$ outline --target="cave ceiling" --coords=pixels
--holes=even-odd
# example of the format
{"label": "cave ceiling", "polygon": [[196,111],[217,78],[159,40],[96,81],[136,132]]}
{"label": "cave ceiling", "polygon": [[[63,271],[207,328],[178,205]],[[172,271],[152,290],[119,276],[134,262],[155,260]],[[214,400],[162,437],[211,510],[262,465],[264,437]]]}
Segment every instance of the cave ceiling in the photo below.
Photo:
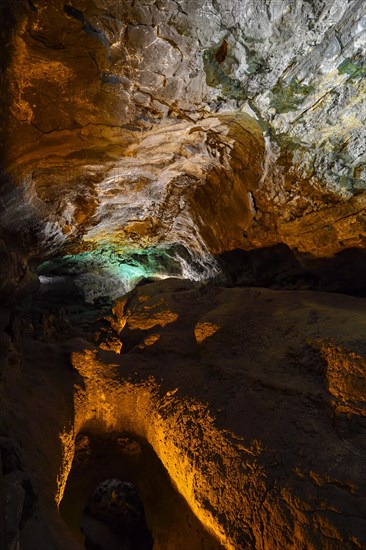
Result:
{"label": "cave ceiling", "polygon": [[366,14],[363,0],[283,1],[248,0],[214,1],[95,1],[3,1],[3,12],[12,14],[13,28],[8,37],[4,83],[3,165],[4,169],[2,231],[21,235],[22,266],[61,257],[90,271],[95,264],[117,273],[131,255],[143,253],[144,261],[135,263],[136,276],[179,273],[192,278],[207,278],[216,272],[215,256],[236,247],[248,250],[283,242],[295,250],[315,256],[328,256],[350,247],[365,247],[365,134]]}

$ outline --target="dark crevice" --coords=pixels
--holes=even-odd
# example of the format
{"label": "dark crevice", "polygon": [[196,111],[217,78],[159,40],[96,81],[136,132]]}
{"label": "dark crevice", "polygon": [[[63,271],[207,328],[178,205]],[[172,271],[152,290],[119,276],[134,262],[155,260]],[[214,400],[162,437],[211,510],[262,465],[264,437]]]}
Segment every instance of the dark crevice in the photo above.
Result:
{"label": "dark crevice", "polygon": [[33,3],[31,0],[28,0],[28,3],[32,11],[36,12],[37,13],[38,13],[38,9]]}
{"label": "dark crevice", "polygon": [[66,5],[65,3],[64,8],[64,12],[70,17],[72,17],[78,20],[83,23],[83,26],[85,23],[85,18],[82,12],[79,10],[70,5]]}
{"label": "dark crevice", "polygon": [[294,290],[312,290],[341,293],[358,296],[366,296],[366,250],[359,248],[351,248],[341,251],[330,258],[314,257],[309,254],[302,254],[283,243],[248,251],[246,250],[238,249],[223,253],[218,258],[224,278],[229,286],[254,286]]}
{"label": "dark crevice", "polygon": [[82,11],[79,10],[70,5],[66,4],[64,6],[64,11],[66,15],[77,20],[81,22],[83,26],[83,29],[88,35],[97,40],[104,45],[107,51],[109,52],[109,45],[110,47],[109,41],[105,33],[92,25],[85,17]]}
{"label": "dark crevice", "polygon": [[78,435],[75,444],[75,455],[60,508],[61,515],[73,533],[76,539],[88,549],[113,550],[111,549],[148,550],[156,543],[157,547],[174,547],[174,541],[178,542],[178,548],[182,540],[189,540],[189,547],[205,550],[218,550],[222,547],[205,529],[192,512],[185,501],[175,490],[166,471],[150,445],[143,439],[128,433],[95,433],[94,429]]}
{"label": "dark crevice", "polygon": [[215,58],[219,64],[222,64],[225,60],[227,56],[228,48],[228,44],[226,40],[224,39],[215,54]]}

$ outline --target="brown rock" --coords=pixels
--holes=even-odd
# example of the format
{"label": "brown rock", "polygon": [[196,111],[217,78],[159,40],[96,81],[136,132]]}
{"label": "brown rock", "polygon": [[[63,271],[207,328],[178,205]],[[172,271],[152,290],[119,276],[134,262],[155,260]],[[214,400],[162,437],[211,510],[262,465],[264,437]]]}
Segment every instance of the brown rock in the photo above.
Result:
{"label": "brown rock", "polygon": [[[66,541],[56,520],[52,499],[62,500],[75,451],[74,440],[88,428],[100,436],[131,437],[151,445],[180,493],[201,522],[225,548],[312,548],[349,549],[366,545],[364,524],[366,515],[364,417],[364,300],[329,293],[212,287],[171,279],[139,287],[116,305],[114,327],[120,327],[121,355],[91,346],[83,350],[83,340],[75,340],[72,362],[80,377],[76,379],[55,356],[46,379],[42,374],[42,364],[34,361],[46,344],[32,344],[26,357],[32,366],[23,371],[7,372],[4,388],[7,393],[5,403],[9,425],[23,445],[24,455],[52,532]],[[47,423],[40,431],[34,422],[35,406],[45,391],[47,395]],[[169,317],[170,323],[145,323],[149,310],[153,319]],[[21,401],[23,425],[17,419],[21,412],[14,399]],[[43,386],[34,385],[34,379],[42,376]],[[149,528],[160,530],[156,518]],[[45,462],[50,464],[47,468],[39,468]]]}

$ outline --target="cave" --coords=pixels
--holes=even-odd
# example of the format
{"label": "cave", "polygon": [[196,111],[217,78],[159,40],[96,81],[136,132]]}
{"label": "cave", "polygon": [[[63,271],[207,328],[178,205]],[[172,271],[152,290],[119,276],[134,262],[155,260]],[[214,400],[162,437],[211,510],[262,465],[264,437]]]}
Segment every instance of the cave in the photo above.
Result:
{"label": "cave", "polygon": [[154,547],[172,547],[184,549],[187,545],[208,550],[222,548],[214,537],[196,518],[183,498],[174,488],[165,469],[149,444],[144,439],[133,437],[127,433],[106,433],[95,431],[95,428],[78,435],[75,445],[75,454],[60,507],[61,515],[69,527],[87,548],[93,548],[92,544],[99,545],[101,549],[126,548],[150,550]]}
{"label": "cave", "polygon": [[52,0],[0,0],[1,63],[0,67],[0,548],[6,550],[220,550],[358,550],[366,547],[366,9],[364,0]]}

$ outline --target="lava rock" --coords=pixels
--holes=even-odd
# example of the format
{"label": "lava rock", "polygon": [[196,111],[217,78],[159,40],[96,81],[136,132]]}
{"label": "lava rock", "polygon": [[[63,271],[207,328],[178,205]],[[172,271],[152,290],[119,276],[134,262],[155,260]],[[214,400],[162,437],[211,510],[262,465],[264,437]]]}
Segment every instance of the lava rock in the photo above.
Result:
{"label": "lava rock", "polygon": [[[107,525],[113,533],[118,534],[120,538],[121,547],[128,549],[148,550],[152,548],[153,542],[146,525],[143,505],[140,499],[136,488],[132,483],[115,479],[105,481],[99,485],[95,492],[89,499],[84,511],[84,514],[92,517]],[[93,545],[88,542],[86,548],[93,548]],[[88,539],[89,537],[87,530],[85,533]]]}

